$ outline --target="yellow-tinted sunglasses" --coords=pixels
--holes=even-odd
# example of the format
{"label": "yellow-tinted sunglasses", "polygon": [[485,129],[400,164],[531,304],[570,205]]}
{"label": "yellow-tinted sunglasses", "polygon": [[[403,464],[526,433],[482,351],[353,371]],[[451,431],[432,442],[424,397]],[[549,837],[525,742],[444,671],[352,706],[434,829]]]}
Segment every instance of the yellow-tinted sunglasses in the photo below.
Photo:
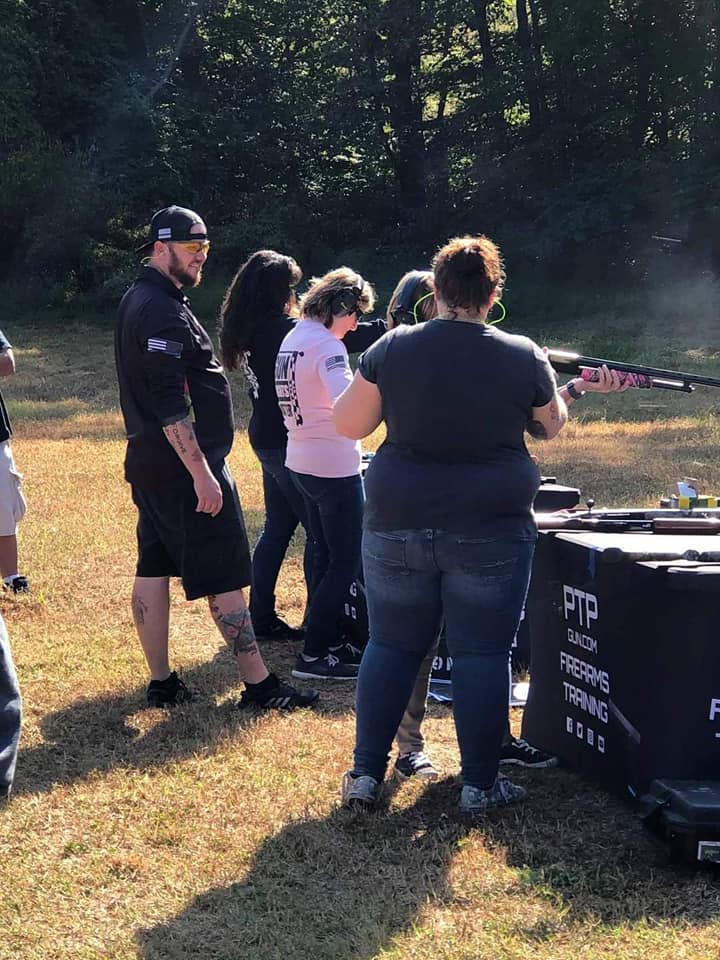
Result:
{"label": "yellow-tinted sunglasses", "polygon": [[210,241],[206,239],[205,240],[191,241],[172,241],[176,245],[182,247],[188,254],[195,255],[201,252],[207,254],[210,248]]}

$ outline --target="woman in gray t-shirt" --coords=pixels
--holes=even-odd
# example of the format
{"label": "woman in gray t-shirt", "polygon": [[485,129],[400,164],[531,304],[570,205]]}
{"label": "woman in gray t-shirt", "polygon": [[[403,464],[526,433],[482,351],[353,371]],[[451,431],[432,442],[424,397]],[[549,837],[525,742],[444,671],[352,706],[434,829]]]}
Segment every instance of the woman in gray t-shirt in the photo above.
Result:
{"label": "woman in gray t-shirt", "polygon": [[550,439],[560,431],[568,415],[545,355],[530,339],[500,333],[484,322],[505,278],[498,248],[484,236],[451,240],[437,255],[433,264],[438,317],[413,327],[400,326],[385,335],[363,355],[356,379],[335,404],[337,431],[354,438],[366,437],[384,419],[388,435],[367,471],[363,555],[371,636],[358,677],[355,767],[344,777],[343,798],[347,805],[373,806],[385,773],[390,745],[411,693],[419,667],[445,619],[448,648],[453,660],[454,713],[462,764],[461,810],[472,813],[524,799],[525,791],[497,772],[507,713],[507,660],[527,590],[536,534],[531,507],[539,485],[539,472],[525,446],[524,434]]}

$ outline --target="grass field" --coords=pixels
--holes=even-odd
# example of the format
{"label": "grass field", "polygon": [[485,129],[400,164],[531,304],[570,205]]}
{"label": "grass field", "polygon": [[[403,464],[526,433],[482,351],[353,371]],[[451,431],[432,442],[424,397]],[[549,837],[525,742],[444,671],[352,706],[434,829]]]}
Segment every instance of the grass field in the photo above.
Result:
{"label": "grass field", "polygon": [[[351,757],[353,734],[352,691],[332,689],[316,710],[289,715],[246,716],[233,706],[241,688],[203,602],[187,603],[173,590],[172,649],[175,664],[200,695],[199,703],[169,713],[143,710],[146,670],[132,627],[128,601],[134,564],[134,513],[122,475],[123,446],[108,328],[71,323],[27,326],[16,336],[18,375],[6,388],[16,426],[15,450],[31,505],[21,530],[21,554],[34,591],[26,597],[0,596],[0,608],[8,624],[24,695],[25,719],[14,800],[0,812],[0,959],[5,960],[128,960],[196,957],[211,960],[372,960],[714,960],[720,956],[720,875],[667,866],[627,805],[564,770],[516,776],[530,790],[530,801],[470,827],[454,818],[458,760],[451,719],[445,707],[431,706],[426,732],[433,757],[447,775],[426,790],[410,783],[394,793],[386,813],[362,817],[338,809],[338,785]],[[537,449],[543,471],[580,488],[600,505],[653,505],[682,475],[696,476],[704,492],[720,492],[720,426],[710,411],[717,399],[697,394],[584,400],[560,440]],[[260,471],[240,429],[231,460],[253,537],[262,521]],[[292,622],[299,622],[303,603],[298,548],[283,569],[278,608]],[[287,676],[294,651],[273,643],[262,648],[270,665]],[[717,376],[716,355],[706,351],[694,359]],[[246,409],[238,385],[239,427]],[[672,356],[689,364],[694,356],[681,350]]]}

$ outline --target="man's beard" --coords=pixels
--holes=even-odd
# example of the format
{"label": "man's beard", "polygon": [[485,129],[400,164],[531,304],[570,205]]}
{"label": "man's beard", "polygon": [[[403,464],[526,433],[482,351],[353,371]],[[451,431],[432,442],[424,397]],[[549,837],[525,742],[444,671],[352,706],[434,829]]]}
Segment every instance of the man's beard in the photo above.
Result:
{"label": "man's beard", "polygon": [[187,270],[183,269],[176,254],[172,248],[170,248],[170,255],[168,269],[169,275],[178,283],[184,287],[195,287],[201,282],[202,276],[202,267],[199,267],[196,274],[191,273]]}

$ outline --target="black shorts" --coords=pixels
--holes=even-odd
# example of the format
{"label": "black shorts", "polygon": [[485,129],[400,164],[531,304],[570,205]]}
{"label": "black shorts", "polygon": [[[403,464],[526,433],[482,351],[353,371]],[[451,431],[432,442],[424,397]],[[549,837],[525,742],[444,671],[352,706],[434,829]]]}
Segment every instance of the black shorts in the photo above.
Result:
{"label": "black shorts", "polygon": [[180,576],[188,600],[230,592],[248,586],[251,580],[251,564],[248,540],[241,507],[235,483],[224,462],[211,468],[221,487],[224,504],[216,517],[196,512],[197,501],[191,477],[170,483],[163,491],[148,491],[132,485],[132,496],[139,512],[137,528],[138,558],[136,573],[138,577]]}

